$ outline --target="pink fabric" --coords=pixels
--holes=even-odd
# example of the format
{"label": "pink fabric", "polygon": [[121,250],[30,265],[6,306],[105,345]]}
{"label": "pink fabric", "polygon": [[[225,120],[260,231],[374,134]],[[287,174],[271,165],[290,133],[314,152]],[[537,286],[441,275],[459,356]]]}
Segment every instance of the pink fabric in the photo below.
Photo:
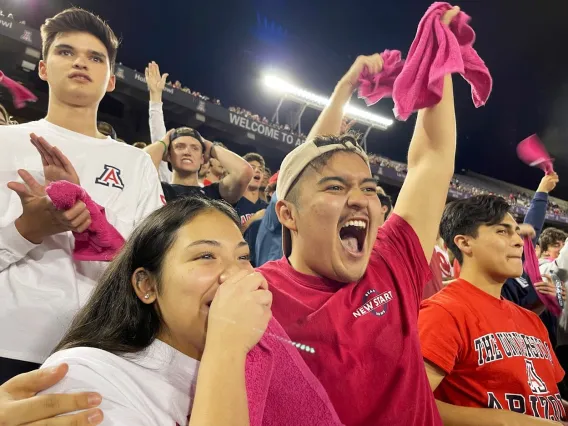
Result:
{"label": "pink fabric", "polygon": [[250,421],[250,426],[295,426],[324,425],[329,426],[342,425],[323,387],[310,370],[299,353],[297,348],[289,339],[285,332],[276,320],[272,319],[269,324],[266,332],[260,341],[248,354],[245,371]]}
{"label": "pink fabric", "polygon": [[359,78],[360,85],[358,91],[358,97],[364,99],[368,106],[375,104],[384,97],[391,96],[395,80],[402,70],[404,62],[401,57],[401,52],[397,50],[386,50],[380,54],[383,60],[383,67],[381,72],[373,75],[371,75],[366,67],[361,74]]}
{"label": "pink fabric", "polygon": [[452,20],[449,26],[442,24],[441,19],[445,12],[451,9],[450,3],[436,2],[429,8],[419,24],[416,36],[412,44],[402,71],[394,83],[393,94],[395,116],[400,120],[405,120],[415,111],[435,105],[440,101],[443,93],[443,84],[444,76],[451,73],[460,73],[471,86],[474,105],[478,107],[485,104],[490,94],[492,87],[492,78],[485,64],[474,49],[475,33],[468,23],[471,18],[462,11]]}
{"label": "pink fabric", "polygon": [[8,77],[0,70],[0,84],[10,91],[13,99],[14,106],[19,109],[24,107],[26,102],[33,102],[37,101],[37,97],[33,93],[23,86]]}
{"label": "pink fabric", "polygon": [[520,159],[528,165],[534,167],[539,167],[547,174],[554,172],[553,168],[552,161],[546,149],[537,135],[533,134],[519,143],[517,147],[517,154]]}
{"label": "pink fabric", "polygon": [[[524,237],[524,269],[533,284],[539,282],[543,281],[539,268],[539,263],[532,241],[530,237]],[[537,291],[536,292],[539,298],[548,310],[557,317],[561,316],[562,310],[559,304],[557,298],[553,296],[543,294]]]}
{"label": "pink fabric", "polygon": [[50,184],[46,189],[47,194],[56,208],[59,210],[65,210],[69,209],[78,201],[84,202],[91,216],[91,223],[88,229],[81,233],[73,233],[75,238],[75,245],[73,254],[74,260],[85,261],[111,261],[121,249],[125,241],[121,234],[107,221],[104,208],[94,202],[82,187],[66,181],[57,181]]}

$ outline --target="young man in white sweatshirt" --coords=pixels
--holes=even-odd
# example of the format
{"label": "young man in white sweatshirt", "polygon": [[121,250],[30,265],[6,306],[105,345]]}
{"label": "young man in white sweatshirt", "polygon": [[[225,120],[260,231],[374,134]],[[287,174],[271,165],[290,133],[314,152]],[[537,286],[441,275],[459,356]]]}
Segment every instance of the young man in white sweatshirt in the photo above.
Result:
{"label": "young man in white sweatshirt", "polygon": [[46,21],[42,28],[43,58],[39,65],[39,77],[49,83],[49,104],[46,118],[35,122],[0,128],[0,137],[5,153],[0,158],[0,204],[3,208],[0,214],[0,364],[0,383],[22,372],[32,370],[46,359],[69,325],[74,314],[88,297],[107,264],[100,262],[82,262],[73,260],[74,238],[71,231],[83,232],[90,225],[90,215],[84,204],[79,201],[68,211],[56,211],[45,193],[45,186],[49,181],[65,179],[80,184],[97,204],[104,207],[107,220],[126,238],[137,224],[151,212],[161,206],[163,196],[156,171],[148,155],[143,151],[104,136],[97,129],[97,109],[104,95],[115,88],[114,66],[119,42],[109,26],[96,16],[84,10],[73,8],[64,11]]}

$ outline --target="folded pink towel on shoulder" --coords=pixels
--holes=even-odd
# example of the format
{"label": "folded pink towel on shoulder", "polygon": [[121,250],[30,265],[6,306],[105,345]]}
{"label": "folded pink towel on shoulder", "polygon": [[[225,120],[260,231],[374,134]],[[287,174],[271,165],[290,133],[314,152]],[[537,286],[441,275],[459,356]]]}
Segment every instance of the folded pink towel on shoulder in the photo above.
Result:
{"label": "folded pink towel on shoulder", "polygon": [[37,101],[37,97],[33,93],[23,86],[8,77],[0,70],[0,84],[10,91],[13,99],[14,106],[19,109],[24,107],[26,102],[33,102]]}
{"label": "folded pink towel on shoulder", "polygon": [[364,99],[367,105],[370,106],[376,103],[385,97],[391,96],[395,80],[403,69],[404,61],[401,56],[401,52],[397,50],[386,50],[380,54],[383,60],[383,66],[382,71],[376,74],[370,74],[367,68],[364,69],[359,78],[358,97]]}
{"label": "folded pink towel on shoulder", "polygon": [[[524,237],[524,269],[533,284],[544,281],[540,273],[538,259],[532,241],[530,237]],[[557,317],[560,317],[562,310],[557,297],[549,295],[543,294],[535,290],[537,295],[544,305],[551,313]],[[561,288],[556,291],[561,293]]]}
{"label": "folded pink towel on shoulder", "polygon": [[87,230],[81,233],[72,232],[75,238],[75,245],[73,254],[74,260],[85,261],[111,261],[121,249],[125,241],[121,234],[107,221],[104,208],[93,201],[86,191],[81,187],[67,181],[57,181],[52,183],[46,188],[46,192],[57,210],[68,210],[78,201],[82,201],[86,205],[91,217],[91,223]]}
{"label": "folded pink towel on shoulder", "polygon": [[450,4],[442,2],[436,2],[430,6],[419,24],[416,36],[410,48],[408,55],[401,72],[394,84],[392,96],[395,104],[394,113],[399,120],[405,120],[415,111],[435,105],[440,101],[443,93],[444,75],[455,73],[461,74],[471,86],[474,105],[478,107],[485,104],[490,94],[492,87],[492,78],[485,64],[473,47],[475,39],[475,33],[469,24],[470,17],[463,12],[459,12],[448,27],[440,21],[444,13],[452,8]]}
{"label": "folded pink towel on shoulder", "polygon": [[250,426],[306,426],[316,425],[337,426],[342,424],[334,409],[324,388],[308,367],[296,348],[277,321],[272,318],[264,335],[260,341],[248,354],[245,370],[250,422]]}

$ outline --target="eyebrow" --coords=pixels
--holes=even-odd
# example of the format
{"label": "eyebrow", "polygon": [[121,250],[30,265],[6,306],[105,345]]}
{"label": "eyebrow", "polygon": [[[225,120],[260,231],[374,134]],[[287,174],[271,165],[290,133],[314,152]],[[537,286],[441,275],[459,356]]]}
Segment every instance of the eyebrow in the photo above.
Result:
{"label": "eyebrow", "polygon": [[[337,181],[345,185],[349,185],[348,184],[347,180],[342,177],[338,176],[328,176],[330,177],[325,177],[321,179],[318,181],[318,185],[322,185],[323,184],[330,181]],[[376,180],[373,178],[365,178],[359,183],[361,184],[372,183],[376,184]]]}
{"label": "eyebrow", "polygon": [[[55,49],[68,49],[73,51],[77,50],[72,46],[67,44],[59,44],[55,46]],[[93,50],[88,50],[89,53],[93,55],[97,56],[103,59],[106,59],[106,55],[104,53]]]}
{"label": "eyebrow", "polygon": [[[218,241],[214,240],[209,240],[203,239],[205,240],[198,240],[188,244],[186,248],[189,248],[201,245],[207,245],[216,247],[220,247],[221,245]],[[248,243],[245,241],[241,241],[237,244],[237,248],[240,248],[244,246],[248,246]]]}
{"label": "eyebrow", "polygon": [[[513,229],[513,225],[506,223],[500,223],[496,225],[498,226],[502,226],[508,229],[508,230],[512,230]],[[520,226],[517,224],[514,228],[516,233],[517,232],[520,230]]]}

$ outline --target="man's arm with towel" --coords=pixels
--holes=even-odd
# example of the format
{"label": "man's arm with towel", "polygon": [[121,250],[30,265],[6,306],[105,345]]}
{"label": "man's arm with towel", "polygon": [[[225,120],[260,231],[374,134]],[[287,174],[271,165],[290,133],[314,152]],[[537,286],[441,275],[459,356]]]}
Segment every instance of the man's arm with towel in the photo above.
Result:
{"label": "man's arm with towel", "polygon": [[[410,145],[408,155],[408,171],[396,204],[394,208],[394,213],[406,220],[412,227],[418,236],[426,258],[429,259],[433,251],[438,232],[439,225],[445,204],[449,186],[454,170],[456,147],[456,125],[452,79],[451,75],[445,75],[442,98],[437,105],[419,111],[416,122],[415,129]],[[455,8],[445,13],[442,21],[447,24],[459,13],[459,9]]]}
{"label": "man's arm with towel", "polygon": [[354,91],[359,86],[359,78],[365,67],[371,75],[377,74],[382,71],[383,63],[382,57],[378,53],[370,56],[359,56],[348,71],[337,84],[328,104],[318,118],[308,135],[307,140],[313,139],[317,136],[324,135],[339,135],[343,126],[344,107],[350,99]]}

